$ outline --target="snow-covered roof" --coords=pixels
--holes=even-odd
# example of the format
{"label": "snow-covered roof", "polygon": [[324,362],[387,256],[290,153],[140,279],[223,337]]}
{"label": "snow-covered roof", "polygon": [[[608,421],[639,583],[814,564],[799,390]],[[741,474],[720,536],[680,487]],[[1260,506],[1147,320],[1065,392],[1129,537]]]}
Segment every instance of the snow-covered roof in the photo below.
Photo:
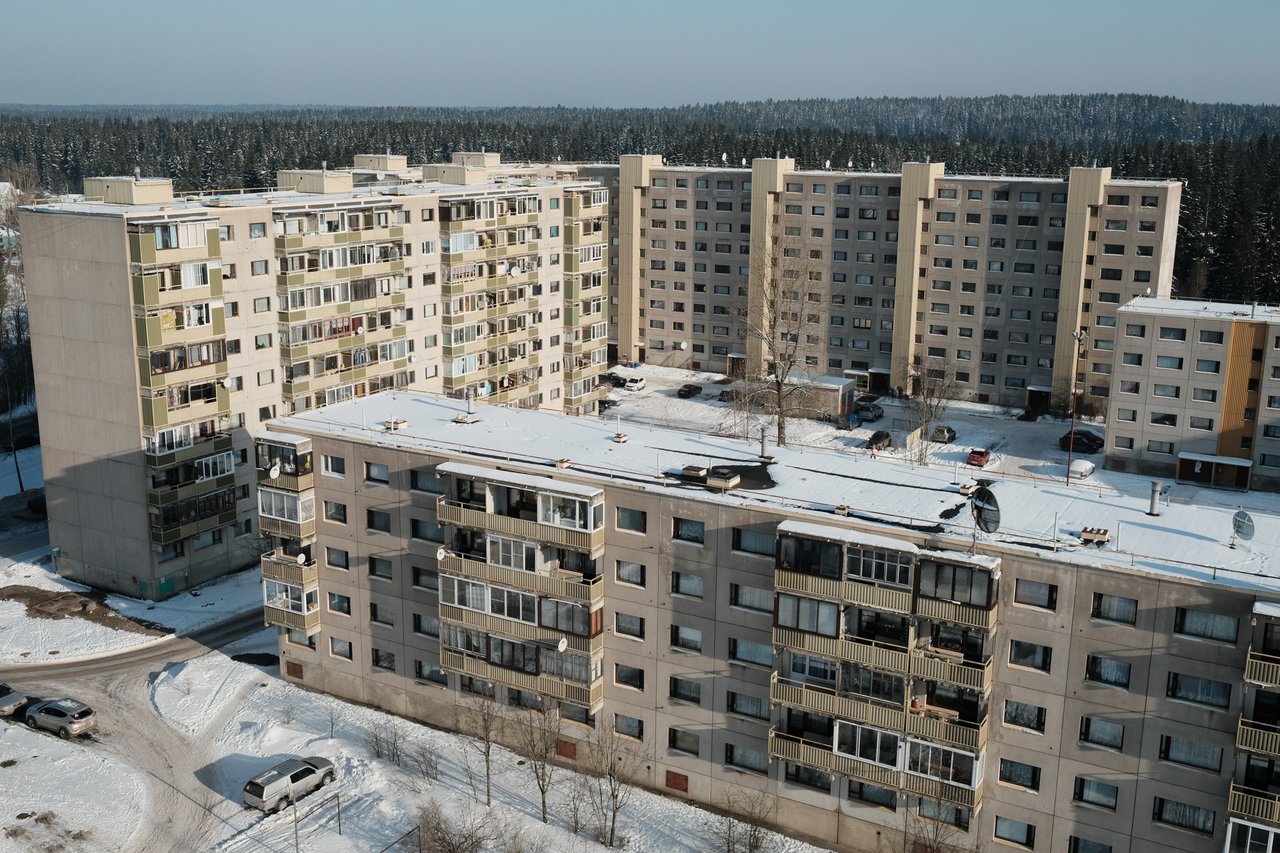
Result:
{"label": "snow-covered roof", "polygon": [[793,520],[787,520],[777,525],[777,531],[807,538],[860,544],[866,546],[905,553],[914,553],[918,550],[915,545],[905,540],[879,536],[818,523]]}
{"label": "snow-covered roof", "polygon": [[547,475],[538,476],[457,462],[449,462],[437,466],[440,472],[471,478],[534,489],[553,491],[559,494],[590,498],[602,494],[603,489],[552,479]]}
{"label": "snow-covered roof", "polygon": [[1203,300],[1145,297],[1134,298],[1119,308],[1117,313],[1130,313],[1147,314],[1194,319],[1255,320],[1259,322],[1280,323],[1280,306],[1207,301]]}
{"label": "snow-covered roof", "polygon": [[[277,420],[274,428],[425,451],[532,475],[547,474],[562,482],[604,486],[610,483],[658,492],[684,491],[702,501],[742,507],[770,506],[791,517],[834,527],[858,527],[929,549],[967,551],[975,533],[967,499],[953,483],[953,466],[921,466],[894,459],[810,448],[769,447],[772,485],[717,493],[665,474],[686,464],[760,465],[759,444],[738,438],[620,421],[627,442],[614,441],[620,419],[584,417],[482,405],[467,419],[465,401],[425,394],[388,392]],[[1002,526],[995,534],[976,533],[979,549],[991,553],[1021,553],[1065,563],[1112,567],[1125,571],[1164,574],[1280,593],[1280,496],[1250,494],[1249,505],[1257,526],[1255,539],[1229,547],[1235,503],[1203,504],[1169,501],[1160,505],[1158,516],[1149,516],[1150,481],[1134,477],[1133,487],[1118,491],[1090,482],[1070,483],[1002,479],[998,473],[985,472],[1000,503]],[[1112,535],[1105,547],[1086,545],[1079,538],[1084,527],[1109,529]],[[393,433],[367,427],[394,417],[409,423]],[[848,507],[848,518],[834,515],[835,506]],[[556,460],[570,459],[570,468],[555,469]]]}

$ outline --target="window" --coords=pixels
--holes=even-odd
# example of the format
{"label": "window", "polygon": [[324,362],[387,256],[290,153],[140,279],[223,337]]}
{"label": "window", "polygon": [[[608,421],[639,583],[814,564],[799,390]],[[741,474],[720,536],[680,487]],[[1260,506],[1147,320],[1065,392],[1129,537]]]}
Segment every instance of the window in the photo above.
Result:
{"label": "window", "polygon": [[920,568],[920,594],[928,597],[985,607],[989,606],[991,598],[991,578],[988,572],[967,567],[936,563],[932,561],[923,561]]}
{"label": "window", "polygon": [[1154,453],[1169,454],[1173,454],[1173,443],[1167,441],[1149,440],[1147,443],[1147,450]]}
{"label": "window", "polygon": [[1116,809],[1118,797],[1118,786],[1080,776],[1075,778],[1073,798],[1075,802],[1082,803],[1112,810]]}
{"label": "window", "polygon": [[1011,665],[1030,667],[1045,672],[1049,672],[1051,667],[1052,647],[1024,641],[1011,640],[1009,661]]}
{"label": "window", "polygon": [[1159,797],[1155,797],[1153,804],[1153,821],[1159,823],[1203,833],[1209,835],[1213,835],[1216,816],[1216,811]]}
{"label": "window", "polygon": [[385,651],[372,647],[371,652],[372,664],[373,668],[395,671],[396,666],[395,655],[393,652]]}
{"label": "window", "polygon": [[792,763],[787,761],[784,771],[784,777],[787,782],[806,786],[829,793],[832,782],[832,776],[827,773]]}
{"label": "window", "polygon": [[672,571],[672,593],[697,598],[703,598],[703,576],[693,573]]}
{"label": "window", "polygon": [[368,576],[386,580],[391,580],[393,576],[392,562],[385,558],[371,556],[368,561]]}
{"label": "window", "polygon": [[1086,659],[1086,666],[1085,677],[1087,681],[1125,688],[1129,688],[1132,664],[1096,655],[1089,655]]}
{"label": "window", "polygon": [[1187,337],[1187,332],[1185,328],[1173,327],[1160,327],[1158,336],[1160,340],[1175,341],[1186,341]]}
{"label": "window", "polygon": [[673,521],[673,539],[698,544],[703,544],[705,535],[705,524],[701,521],[680,518],[676,517]]}
{"label": "window", "polygon": [[730,602],[732,606],[763,612],[771,613],[773,609],[773,593],[770,589],[734,584],[730,584]]}
{"label": "window", "polygon": [[1033,849],[1035,845],[1035,827],[1027,823],[996,815],[994,834],[995,838],[1023,846],[1029,849]]}
{"label": "window", "polygon": [[672,676],[670,682],[669,697],[681,701],[697,704],[701,703],[701,685],[696,681],[689,679]]}
{"label": "window", "polygon": [[730,743],[725,745],[725,764],[741,769],[764,774],[768,772],[769,759],[767,753],[763,751],[746,748]]}
{"label": "window", "polygon": [[617,529],[645,533],[647,529],[647,513],[643,511],[624,507],[617,507]]}
{"label": "window", "polygon": [[644,690],[644,670],[639,668],[625,665],[620,663],[615,663],[615,683],[619,685],[633,688],[639,690]]}
{"label": "window", "polygon": [[729,658],[735,661],[772,667],[773,661],[772,647],[768,644],[748,641],[730,637],[729,642]]}
{"label": "window", "polygon": [[777,625],[836,638],[839,632],[840,607],[837,603],[821,601],[784,594],[778,594]]}
{"label": "window", "polygon": [[261,238],[266,236],[266,222],[256,222],[250,224],[249,232],[250,238]]}
{"label": "window", "polygon": [[348,660],[352,660],[352,645],[350,641],[330,636],[330,655]]}
{"label": "window", "polygon": [[671,726],[668,730],[668,748],[671,750],[697,756],[700,749],[700,737],[697,733]]}
{"label": "window", "polygon": [[972,814],[970,809],[932,798],[922,798],[919,802],[918,810],[921,817],[958,827],[964,831],[968,830]]}
{"label": "window", "polygon": [[672,625],[670,631],[670,645],[674,648],[701,653],[703,644],[702,634],[701,630],[684,626]]}
{"label": "window", "polygon": [[632,562],[618,560],[616,566],[616,578],[618,582],[630,584],[642,587],[645,585],[645,578],[646,570],[644,565]]}
{"label": "window", "polygon": [[389,469],[387,465],[379,463],[365,462],[365,480],[368,482],[384,484],[389,483]]}
{"label": "window", "polygon": [[1231,697],[1231,684],[1202,677],[1186,675],[1170,671],[1168,675],[1166,695],[1172,699],[1223,709],[1229,708]]}
{"label": "window", "polygon": [[345,458],[326,454],[322,458],[322,469],[324,474],[331,476],[340,478],[345,477]]}
{"label": "window", "polygon": [[772,532],[747,529],[734,527],[733,532],[733,550],[768,556],[773,556],[775,552],[775,537]]}
{"label": "window", "polygon": [[1237,618],[1205,611],[1178,607],[1175,611],[1175,633],[1235,644],[1237,639],[1239,622]]}
{"label": "window", "polygon": [[1046,719],[1046,708],[1010,699],[1006,700],[1003,720],[1005,724],[1034,730],[1040,732],[1044,732]]}
{"label": "window", "polygon": [[1208,344],[1221,345],[1224,340],[1224,333],[1221,331],[1200,330],[1199,335],[1199,341],[1203,344]]}
{"label": "window", "polygon": [[898,734],[840,720],[835,724],[834,752],[848,756],[899,770],[900,738]]}
{"label": "window", "polygon": [[1079,740],[1083,743],[1119,750],[1123,748],[1124,728],[1122,724],[1096,717],[1082,716],[1080,721]]}
{"label": "window", "polygon": [[643,740],[643,720],[625,715],[616,714],[614,728],[615,733],[638,740]]}
{"label": "window", "polygon": [[1014,601],[1019,604],[1051,610],[1056,610],[1057,585],[1024,579],[1016,579]]}
{"label": "window", "polygon": [[345,615],[350,615],[351,611],[350,597],[346,595],[330,592],[328,595],[328,608],[330,612],[339,613]]}
{"label": "window", "polygon": [[340,524],[346,524],[347,520],[347,505],[330,501],[324,501],[324,516],[327,521]]}
{"label": "window", "polygon": [[1137,600],[1119,596],[1099,593],[1094,593],[1091,614],[1092,618],[1132,625],[1136,623],[1137,605]]}
{"label": "window", "polygon": [[331,567],[342,569],[349,569],[349,556],[347,551],[330,547],[326,547],[326,564]]}
{"label": "window", "polygon": [[412,585],[417,588],[431,590],[439,590],[439,574],[437,570],[418,567],[413,567],[412,572]]}
{"label": "window", "polygon": [[391,526],[391,517],[389,513],[377,510],[369,509],[366,514],[367,516],[367,527],[369,531],[384,532],[390,532]]}
{"label": "window", "polygon": [[1109,845],[1075,836],[1070,836],[1069,839],[1067,853],[1113,853],[1113,848]]}
{"label": "window", "polygon": [[1215,360],[1207,359],[1197,359],[1195,369],[1198,372],[1219,374],[1220,368],[1220,362]]}
{"label": "window", "polygon": [[645,619],[641,617],[623,613],[618,611],[615,615],[615,629],[618,634],[642,639],[645,635]]}
{"label": "window", "polygon": [[770,716],[770,704],[768,699],[729,691],[727,695],[727,710],[731,713],[763,720],[768,720]]}
{"label": "window", "polygon": [[999,773],[999,781],[1006,783],[1016,785],[1032,790],[1039,790],[1040,784],[1041,768],[1031,765],[1007,759],[1001,759]]}
{"label": "window", "polygon": [[394,617],[392,612],[389,612],[387,608],[381,607],[375,602],[371,602],[369,606],[370,608],[370,621],[379,625],[390,626],[394,626]]}
{"label": "window", "polygon": [[973,789],[977,781],[975,774],[977,759],[974,754],[918,740],[909,740],[907,772],[917,775],[926,776]]}

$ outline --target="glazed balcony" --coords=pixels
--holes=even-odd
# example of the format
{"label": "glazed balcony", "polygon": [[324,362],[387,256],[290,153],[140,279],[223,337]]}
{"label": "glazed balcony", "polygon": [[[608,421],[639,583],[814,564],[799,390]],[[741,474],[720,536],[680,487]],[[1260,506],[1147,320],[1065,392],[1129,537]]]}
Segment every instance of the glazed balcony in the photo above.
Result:
{"label": "glazed balcony", "polygon": [[165,277],[156,272],[131,274],[133,304],[150,308],[179,305],[183,303],[206,298],[216,299],[223,297],[223,284],[221,268],[210,268],[207,272],[208,282],[182,282],[181,267],[175,267],[168,270],[168,285],[162,289],[162,283]]}
{"label": "glazed balcony", "polygon": [[832,579],[779,568],[775,573],[775,585],[778,591],[823,598],[844,603],[851,603],[878,610],[907,615],[911,612],[911,594],[910,590],[879,586],[857,582]]}
{"label": "glazed balcony", "polygon": [[197,497],[204,494],[233,486],[235,482],[235,473],[228,473],[212,479],[196,481],[175,486],[148,487],[148,501],[149,505],[160,507]]}
{"label": "glazed balcony", "polygon": [[981,803],[981,788],[971,789],[930,777],[916,775],[909,773],[902,773],[901,789],[910,793],[967,807],[973,809]]}
{"label": "glazed balcony", "polygon": [[147,266],[178,264],[220,258],[220,241],[217,222],[210,221],[207,230],[207,245],[201,246],[164,248],[157,249],[155,231],[132,232],[128,235],[129,253],[131,262]]}
{"label": "glazed balcony", "polygon": [[603,634],[590,638],[565,632],[452,605],[439,603],[439,614],[442,621],[483,632],[554,648],[563,640],[567,641],[567,650],[581,654],[589,654],[603,650]]}
{"label": "glazed balcony", "polygon": [[945,622],[988,631],[993,630],[998,620],[998,605],[994,604],[989,608],[983,608],[972,605],[940,600],[921,596],[915,601],[915,613],[922,618]]}
{"label": "glazed balcony", "polygon": [[495,666],[483,660],[465,655],[455,650],[442,648],[440,652],[441,665],[445,670],[483,679],[490,682],[541,694],[558,700],[588,707],[597,712],[602,707],[604,687],[603,679],[599,679],[589,685],[570,681],[555,676],[527,673]]}
{"label": "glazed balcony", "polygon": [[805,740],[770,729],[769,738],[769,757],[796,763],[825,773],[837,774],[891,788],[898,788],[900,774],[897,770],[835,753],[830,745]]}
{"label": "glazed balcony", "polygon": [[192,444],[188,446],[163,452],[146,452],[146,463],[153,468],[162,468],[201,457],[227,451],[232,449],[233,441],[229,434],[221,433],[214,433],[209,435],[195,438]]}
{"label": "glazed balcony", "polygon": [[305,631],[309,635],[318,632],[320,627],[320,610],[317,608],[305,613],[301,613],[285,608],[269,605],[264,605],[264,619],[267,624]]}
{"label": "glazed balcony", "polygon": [[362,244],[397,241],[402,240],[404,232],[403,226],[394,225],[356,230],[329,232],[314,231],[302,234],[295,234],[276,237],[274,242],[276,255],[281,255],[311,250]]}
{"label": "glazed balcony", "polygon": [[499,585],[575,603],[591,608],[600,605],[604,599],[603,575],[587,580],[579,572],[559,571],[549,574],[521,571],[491,564],[484,561],[453,553],[447,553],[438,565],[439,571],[443,573]]}
{"label": "glazed balcony", "polygon": [[531,520],[501,515],[472,507],[441,497],[437,503],[437,518],[439,523],[484,530],[524,540],[550,544],[569,549],[593,553],[604,546],[604,527],[593,531],[574,530],[541,523]]}

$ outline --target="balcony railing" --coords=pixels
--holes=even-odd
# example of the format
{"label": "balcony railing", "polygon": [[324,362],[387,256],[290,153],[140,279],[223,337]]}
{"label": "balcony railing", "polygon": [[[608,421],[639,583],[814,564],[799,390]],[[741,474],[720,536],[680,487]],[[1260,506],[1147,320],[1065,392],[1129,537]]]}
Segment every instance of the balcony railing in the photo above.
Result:
{"label": "balcony railing", "polygon": [[541,694],[558,700],[588,707],[597,712],[603,705],[603,680],[598,680],[589,685],[569,681],[558,677],[526,673],[495,666],[487,662],[450,649],[441,649],[440,655],[441,665],[444,669],[483,679],[487,681]]}
{"label": "balcony railing", "polygon": [[775,573],[775,585],[779,591],[819,596],[832,600],[853,603],[880,610],[906,614],[911,613],[911,594],[909,590],[877,586],[871,584],[820,577],[790,570],[779,569]]}
{"label": "balcony railing", "polygon": [[907,716],[906,732],[910,734],[974,751],[979,751],[985,747],[987,728],[986,723],[976,724],[961,721],[934,709],[912,709]]}
{"label": "balcony railing", "polygon": [[1238,749],[1265,754],[1280,758],[1280,727],[1275,726],[1246,719],[1242,717],[1239,721],[1237,730],[1236,745]]}
{"label": "balcony railing", "polygon": [[981,788],[972,789],[950,783],[934,778],[903,772],[901,788],[906,791],[921,796],[961,805],[975,809],[981,800]]}
{"label": "balcony railing", "polygon": [[771,679],[770,697],[772,701],[807,710],[885,729],[902,731],[906,724],[906,714],[901,708],[876,703],[864,699],[837,694],[831,689],[775,675]]}
{"label": "balcony railing", "polygon": [[296,559],[277,555],[273,552],[263,556],[261,562],[262,576],[264,580],[274,580],[297,586],[314,586],[318,581],[318,570],[316,561],[305,562],[300,565]]}
{"label": "balcony railing", "polygon": [[789,761],[828,773],[834,773],[884,786],[895,788],[899,786],[900,771],[834,753],[832,746],[804,740],[771,729],[769,736],[769,748],[771,757]]}
{"label": "balcony railing", "polygon": [[504,516],[465,506],[442,497],[437,503],[437,517],[439,523],[471,528],[476,528],[508,535],[525,540],[546,543],[580,551],[593,552],[604,546],[604,527],[591,531],[572,530],[544,524],[531,520]]}
{"label": "balcony railing", "polygon": [[1235,816],[1268,823],[1275,826],[1280,826],[1280,799],[1273,793],[1247,788],[1232,782],[1230,790],[1228,808],[1229,813]]}
{"label": "balcony railing", "polygon": [[274,488],[296,492],[300,492],[314,488],[314,472],[310,471],[301,474],[281,472],[273,479],[270,475],[270,469],[258,468],[257,473],[257,479],[260,484],[264,484]]}
{"label": "balcony railing", "polygon": [[266,623],[282,626],[287,628],[303,630],[310,634],[318,632],[320,624],[320,610],[316,609],[306,613],[299,613],[282,608],[264,605],[264,616]]}
{"label": "balcony railing", "polygon": [[997,623],[998,609],[997,605],[987,608],[923,597],[919,597],[915,604],[915,613],[924,618],[962,625],[983,630],[992,630]]}
{"label": "balcony railing", "polygon": [[916,651],[909,653],[905,647],[873,640],[856,640],[830,637],[812,634],[776,625],[773,630],[773,643],[800,651],[930,680],[942,681],[985,693],[990,685],[993,667],[991,658],[981,662],[966,661],[961,658],[937,653],[929,655]]}
{"label": "balcony railing", "polygon": [[268,534],[296,540],[309,540],[314,539],[316,531],[316,523],[314,518],[304,521],[288,521],[260,515],[259,520],[260,533]]}
{"label": "balcony railing", "polygon": [[1276,687],[1280,687],[1280,656],[1259,652],[1251,648],[1248,655],[1245,673],[1245,680],[1257,684]]}
{"label": "balcony railing", "polygon": [[594,639],[518,621],[443,603],[439,603],[439,615],[441,620],[471,629],[555,648],[561,640],[567,641],[567,650],[583,654],[589,654],[603,649],[603,633]]}
{"label": "balcony railing", "polygon": [[549,574],[521,571],[495,565],[463,555],[448,553],[439,563],[439,570],[444,573],[497,584],[580,604],[590,608],[603,602],[604,595],[603,576],[587,580],[572,572],[561,572]]}

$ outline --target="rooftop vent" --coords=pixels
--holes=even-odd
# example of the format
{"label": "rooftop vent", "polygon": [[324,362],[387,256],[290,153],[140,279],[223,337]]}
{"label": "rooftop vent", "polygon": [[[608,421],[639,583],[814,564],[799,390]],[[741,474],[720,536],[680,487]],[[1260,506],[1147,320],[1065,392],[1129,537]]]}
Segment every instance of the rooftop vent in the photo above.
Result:
{"label": "rooftop vent", "polygon": [[706,474],[706,483],[709,488],[724,490],[737,488],[741,481],[741,476],[731,468],[723,467],[714,467]]}
{"label": "rooftop vent", "polygon": [[555,467],[559,469],[564,469],[572,467],[572,461],[567,458],[556,459],[554,463]]}
{"label": "rooftop vent", "polygon": [[392,418],[384,421],[384,428],[388,431],[392,432],[406,428],[408,425],[408,420],[401,418]]}

